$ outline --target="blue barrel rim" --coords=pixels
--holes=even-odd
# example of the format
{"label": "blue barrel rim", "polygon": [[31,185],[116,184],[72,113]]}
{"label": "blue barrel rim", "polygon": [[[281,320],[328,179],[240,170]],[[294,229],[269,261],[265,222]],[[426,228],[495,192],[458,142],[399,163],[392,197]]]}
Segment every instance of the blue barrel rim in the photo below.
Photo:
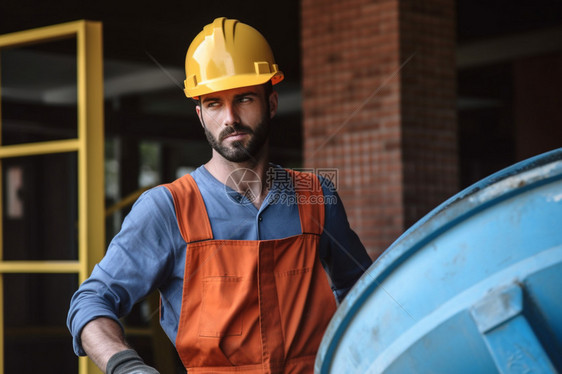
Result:
{"label": "blue barrel rim", "polygon": [[[409,228],[387,248],[350,291],[332,319],[325,333],[318,351],[315,366],[321,372],[330,367],[333,360],[326,361],[325,358],[332,357],[337,347],[339,340],[349,325],[355,312],[364,304],[369,296],[384,280],[389,274],[415,252],[437,236],[482,210],[530,189],[562,178],[562,147],[554,150],[529,158],[494,173],[459,192],[435,208]],[[545,172],[531,175],[534,170],[542,169],[548,165],[553,165]],[[490,191],[488,187],[498,186]]]}

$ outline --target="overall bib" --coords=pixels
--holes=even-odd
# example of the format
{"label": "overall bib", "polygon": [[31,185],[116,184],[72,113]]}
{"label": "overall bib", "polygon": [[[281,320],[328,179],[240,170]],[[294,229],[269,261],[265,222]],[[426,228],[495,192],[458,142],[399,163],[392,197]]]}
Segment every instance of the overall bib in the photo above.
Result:
{"label": "overall bib", "polygon": [[[297,197],[308,203],[298,205],[302,233],[288,238],[273,240],[215,240],[201,194],[193,178],[187,175],[166,186],[172,193],[180,232],[187,243],[181,312],[175,346],[188,373],[312,373],[316,353],[324,332],[336,308],[335,299],[318,255],[319,240],[324,226],[324,207],[321,191],[298,191]],[[316,178],[312,173],[298,177]]]}

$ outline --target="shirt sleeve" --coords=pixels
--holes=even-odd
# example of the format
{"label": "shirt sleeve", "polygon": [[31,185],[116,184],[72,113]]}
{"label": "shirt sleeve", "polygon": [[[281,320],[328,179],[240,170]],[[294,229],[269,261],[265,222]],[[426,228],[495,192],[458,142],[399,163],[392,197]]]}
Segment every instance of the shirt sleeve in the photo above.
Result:
{"label": "shirt sleeve", "polygon": [[325,218],[324,229],[320,239],[320,256],[322,263],[332,282],[332,289],[337,300],[341,302],[345,296],[355,283],[370,266],[372,262],[358,236],[350,227],[344,207],[338,194],[333,185],[326,179],[320,177],[324,195],[325,209]]}
{"label": "shirt sleeve", "polygon": [[80,336],[83,327],[92,320],[101,317],[111,318],[120,324],[119,318],[129,313],[135,303],[145,297],[166,280],[172,270],[176,256],[175,250],[178,246],[177,241],[181,236],[178,229],[172,197],[165,187],[158,187],[144,193],[137,201],[123,223],[121,230],[112,240],[104,257],[95,267],[90,277],[81,285],[72,298],[67,319],[67,325],[73,337],[73,347],[76,355],[86,355],[81,345]]}

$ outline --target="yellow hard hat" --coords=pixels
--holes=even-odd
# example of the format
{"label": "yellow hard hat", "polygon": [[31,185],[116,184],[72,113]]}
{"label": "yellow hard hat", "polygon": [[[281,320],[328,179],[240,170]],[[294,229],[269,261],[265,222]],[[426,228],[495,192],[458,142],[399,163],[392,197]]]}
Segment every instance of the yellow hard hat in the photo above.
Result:
{"label": "yellow hard hat", "polygon": [[272,51],[267,41],[256,29],[237,20],[222,17],[214,20],[212,24],[206,25],[203,30],[194,39],[188,49],[185,62],[186,68],[185,93],[187,97],[197,98],[199,96],[218,91],[241,87],[263,84],[270,80],[275,84],[283,80],[284,76],[275,62]]}

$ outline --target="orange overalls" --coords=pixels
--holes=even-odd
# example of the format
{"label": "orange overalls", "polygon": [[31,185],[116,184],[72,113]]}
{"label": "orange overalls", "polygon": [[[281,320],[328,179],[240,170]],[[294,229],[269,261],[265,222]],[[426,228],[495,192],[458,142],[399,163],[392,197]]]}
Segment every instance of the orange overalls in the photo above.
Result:
{"label": "orange overalls", "polygon": [[[298,204],[302,234],[278,240],[215,240],[201,194],[193,178],[187,175],[166,186],[172,192],[179,228],[187,247],[181,311],[175,347],[188,373],[216,373],[233,372],[256,373],[312,373],[316,353],[326,327],[336,308],[336,303],[318,255],[318,245],[324,224],[324,204]],[[301,199],[323,194],[315,191],[297,191]],[[305,177],[317,178],[311,174]]]}

